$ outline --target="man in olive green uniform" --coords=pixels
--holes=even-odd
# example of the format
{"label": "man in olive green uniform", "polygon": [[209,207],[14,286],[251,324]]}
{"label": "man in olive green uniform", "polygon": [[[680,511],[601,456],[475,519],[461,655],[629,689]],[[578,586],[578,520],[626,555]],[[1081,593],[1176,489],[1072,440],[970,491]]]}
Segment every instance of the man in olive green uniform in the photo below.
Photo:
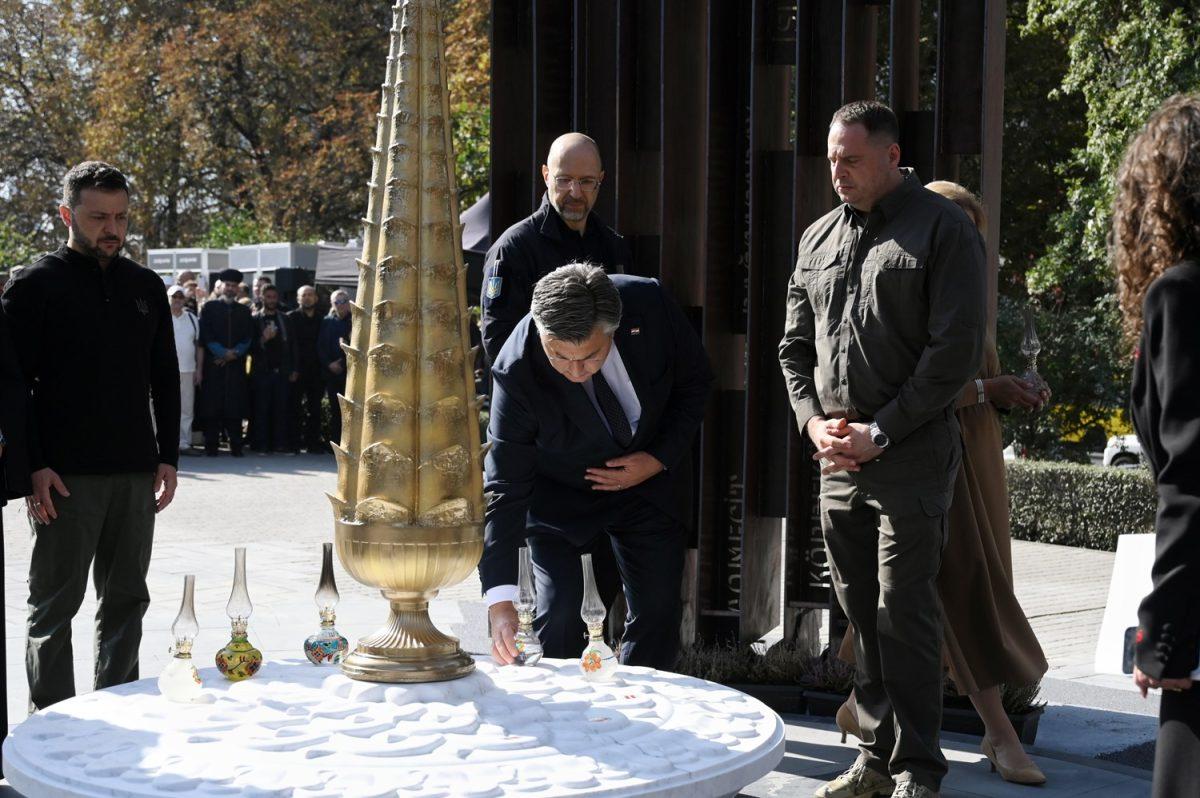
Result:
{"label": "man in olive green uniform", "polygon": [[832,181],[843,204],[813,224],[802,237],[787,299],[786,331],[780,346],[780,358],[798,424],[814,443],[822,468],[821,517],[836,596],[855,628],[856,700],[864,741],[858,762],[816,795],[845,798],[879,794],[919,798],[936,795],[947,767],[939,749],[942,618],[935,583],[946,534],[946,516],[961,455],[961,440],[951,404],[979,367],[986,321],[984,253],[976,229],[957,205],[923,188],[915,173],[899,167],[898,127],[892,110],[877,102],[856,102],[843,107],[833,117],[827,142]]}

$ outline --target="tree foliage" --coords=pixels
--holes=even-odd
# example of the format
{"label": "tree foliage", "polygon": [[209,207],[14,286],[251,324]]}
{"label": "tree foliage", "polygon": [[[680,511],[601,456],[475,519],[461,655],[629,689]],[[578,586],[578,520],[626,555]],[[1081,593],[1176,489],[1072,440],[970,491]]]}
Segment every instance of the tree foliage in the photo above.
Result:
{"label": "tree foliage", "polygon": [[1069,64],[1060,87],[1047,98],[1051,104],[1083,99],[1086,141],[1059,160],[1056,173],[1069,192],[1066,206],[1052,217],[1050,246],[1028,275],[1031,290],[1041,293],[1054,292],[1071,283],[1080,271],[1107,290],[1111,282],[1106,249],[1115,174],[1127,142],[1154,110],[1171,94],[1200,89],[1200,43],[1195,20],[1196,4],[1167,0],[1029,0],[1027,30],[1032,34],[1051,32],[1065,41]]}
{"label": "tree foliage", "polygon": [[[279,0],[0,0],[0,212],[14,229],[39,231],[45,247],[54,242],[53,212],[62,175],[75,161],[97,157],[122,167],[134,182],[133,240],[149,246],[175,246],[238,240],[260,235],[296,240],[358,236],[364,210],[393,6],[373,0],[298,3]],[[446,2],[449,81],[462,196],[472,200],[486,189],[488,141],[488,4],[477,0]]]}
{"label": "tree foliage", "polygon": [[1104,433],[1118,427],[1127,401],[1130,364],[1128,344],[1122,338],[1106,248],[1115,171],[1127,142],[1154,109],[1170,94],[1200,88],[1200,44],[1182,4],[1171,0],[1028,0],[1011,4],[1006,81],[1002,237],[1001,307],[998,336],[1002,360],[1009,370],[1020,371],[1024,360],[1019,351],[1021,306],[1031,299],[1036,303],[1043,351],[1038,368],[1056,390],[1051,410],[1036,417],[1016,412],[1006,419],[1006,434],[1035,454],[1081,458],[1103,445]]}
{"label": "tree foliage", "polygon": [[25,0],[0,0],[0,223],[42,242],[43,249],[53,248],[55,218],[63,173],[85,154],[80,133],[91,113],[87,103],[92,83],[90,74],[78,66],[78,49],[69,27],[62,22],[70,12],[70,2],[29,2]]}
{"label": "tree foliage", "polygon": [[445,38],[449,71],[448,80],[451,102],[451,118],[457,170],[460,208],[465,209],[487,192],[490,173],[490,3],[485,0],[454,0],[445,6],[446,24]]}
{"label": "tree foliage", "polygon": [[10,273],[13,268],[24,266],[35,260],[39,252],[34,234],[17,228],[8,219],[0,219],[0,274],[6,275]]}

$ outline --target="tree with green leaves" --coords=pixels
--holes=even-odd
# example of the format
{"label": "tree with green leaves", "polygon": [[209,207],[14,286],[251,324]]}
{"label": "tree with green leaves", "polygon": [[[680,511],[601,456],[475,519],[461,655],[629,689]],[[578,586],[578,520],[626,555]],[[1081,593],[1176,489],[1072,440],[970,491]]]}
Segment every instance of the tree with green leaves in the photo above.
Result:
{"label": "tree with green leaves", "polygon": [[[392,5],[374,0],[298,3],[279,0],[224,0],[204,3],[187,0],[0,0],[0,216],[15,230],[31,230],[42,248],[52,248],[62,237],[54,222],[60,179],[70,166],[88,157],[110,161],[128,173],[134,189],[131,242],[136,249],[271,237],[295,240],[336,239],[360,235],[392,18]],[[480,0],[449,0],[444,4],[453,128],[460,173],[460,198],[466,206],[488,189],[489,4]]]}
{"label": "tree with green leaves", "polygon": [[[63,24],[64,15],[70,13],[70,2],[29,2],[25,0],[0,0],[0,226],[37,244],[38,250],[55,248],[63,230],[55,222],[63,174],[84,156],[83,125],[93,115],[88,103],[92,85],[91,75],[82,65],[71,27]],[[7,251],[2,253],[6,263],[15,256]]]}
{"label": "tree with green leaves", "polygon": [[1195,4],[1168,0],[1029,0],[1027,31],[1032,34],[1052,32],[1065,42],[1070,61],[1061,86],[1047,98],[1052,103],[1083,99],[1087,142],[1061,158],[1056,173],[1068,190],[1068,204],[1050,220],[1054,236],[1045,254],[1028,275],[1031,290],[1041,294],[1078,284],[1080,276],[1108,288],[1112,280],[1106,252],[1115,174],[1126,144],[1156,108],[1172,94],[1200,90],[1200,37],[1197,32]]}
{"label": "tree with green leaves", "polygon": [[1169,0],[1029,0],[1011,3],[1006,82],[1001,295],[998,337],[1002,360],[1011,371],[1020,369],[1021,311],[1029,300],[1035,301],[1043,351],[1038,368],[1056,390],[1050,410],[1039,415],[1014,413],[1005,420],[1006,434],[1036,455],[1083,458],[1102,446],[1106,432],[1118,427],[1128,396],[1130,365],[1128,342],[1122,337],[1106,249],[1114,175],[1125,145],[1153,110],[1172,93],[1200,89],[1200,42],[1183,4]]}

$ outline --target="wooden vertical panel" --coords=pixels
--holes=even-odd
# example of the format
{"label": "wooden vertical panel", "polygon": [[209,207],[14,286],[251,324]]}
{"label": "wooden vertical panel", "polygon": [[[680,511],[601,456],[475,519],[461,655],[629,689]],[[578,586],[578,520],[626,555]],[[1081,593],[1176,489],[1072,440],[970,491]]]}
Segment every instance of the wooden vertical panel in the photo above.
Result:
{"label": "wooden vertical panel", "polygon": [[1002,174],[1002,145],[1004,102],[1004,76],[1006,37],[1007,3],[1003,0],[986,0],[984,48],[984,85],[982,114],[981,167],[980,194],[988,219],[986,238],[988,274],[988,333],[993,341],[996,335]]}
{"label": "wooden vertical panel", "polygon": [[866,0],[844,0],[843,12],[842,65],[842,104],[856,100],[875,99],[875,78],[877,27],[877,8]]}
{"label": "wooden vertical panel", "polygon": [[934,173],[935,142],[934,113],[920,110],[920,42],[921,0],[895,0],[892,4],[889,37],[890,84],[889,89],[890,105],[897,114],[900,130],[901,165],[914,168],[921,180],[931,180]]}
{"label": "wooden vertical panel", "polygon": [[[740,605],[740,638],[751,641],[778,624],[778,594],[781,571],[781,519],[784,513],[786,469],[777,468],[786,456],[786,439],[778,434],[779,415],[773,389],[781,389],[782,380],[775,354],[778,338],[774,331],[778,298],[776,257],[781,243],[790,241],[790,150],[787,146],[790,78],[787,67],[771,64],[770,11],[767,0],[754,0],[752,7],[750,139],[750,249],[746,356],[747,366],[745,400],[745,499],[741,550],[743,587]],[[752,592],[743,586],[754,584]]]}
{"label": "wooden vertical panel", "polygon": [[[901,166],[912,167],[923,182],[929,182],[939,175],[938,162],[936,154],[936,134],[935,115],[932,110],[917,110],[904,112],[899,118],[901,130]],[[942,169],[948,168],[943,164]]]}
{"label": "wooden vertical panel", "polygon": [[610,0],[576,0],[576,38],[581,52],[576,61],[578,71],[575,122],[576,128],[595,139],[600,149],[607,176],[596,202],[595,211],[608,225],[616,224],[618,129],[618,96],[619,84],[618,48],[614,46],[618,33],[618,4]]}
{"label": "wooden vertical panel", "polygon": [[892,0],[889,30],[889,100],[892,108],[898,115],[919,109],[919,76],[920,62],[919,58],[920,38],[921,0]]}
{"label": "wooden vertical panel", "polygon": [[621,171],[624,182],[619,211],[625,213],[630,221],[622,223],[621,231],[630,239],[634,262],[629,271],[642,276],[660,277],[662,209],[660,199],[661,178],[662,50],[662,4],[653,0],[622,0],[621,43],[628,48],[622,58],[623,75],[630,81],[622,84],[621,129],[622,152],[625,159]]}
{"label": "wooden vertical panel", "polygon": [[[842,104],[842,58],[841,33],[845,20],[841,3],[814,1],[798,3],[797,38],[794,60],[796,65],[795,115],[797,131],[793,175],[793,212],[789,269],[793,268],[796,246],[807,227],[834,206],[836,200],[832,190],[826,152],[827,129],[833,112]],[[827,606],[831,600],[823,539],[816,510],[819,475],[811,458],[812,446],[801,434],[789,407],[787,435],[788,488],[786,510],[784,639],[816,647],[818,643],[813,611]]]}
{"label": "wooden vertical panel", "polygon": [[704,119],[707,106],[704,83],[695,77],[703,73],[707,56],[707,20],[705,15],[695,13],[695,0],[663,0],[663,18],[671,23],[661,31],[662,63],[672,65],[662,71],[661,124],[660,141],[671,143],[661,153],[661,180],[658,193],[661,198],[662,261],[660,271],[663,281],[682,305],[703,306],[704,274],[699,266],[704,262],[706,229],[705,189],[707,180],[705,152],[706,130],[698,121]]}
{"label": "wooden vertical panel", "polygon": [[705,312],[704,341],[716,379],[704,426],[697,578],[699,587],[700,633],[706,637],[736,637],[740,591],[740,551],[744,501],[745,323],[748,193],[750,9],[746,4],[708,0],[708,60],[705,71],[708,108],[704,121],[706,136],[706,183]]}
{"label": "wooden vertical panel", "polygon": [[[833,114],[843,103],[842,53],[843,10],[840,4],[829,0],[798,0],[798,47],[806,55],[797,68],[808,72],[806,91],[797,96],[797,155],[825,158],[829,121]],[[806,21],[808,26],[807,32],[802,28]]]}
{"label": "wooden vertical panel", "polygon": [[489,184],[491,212],[491,234],[494,241],[505,229],[532,211],[534,191],[533,170],[536,166],[530,156],[534,140],[533,114],[532,0],[494,0],[491,15],[491,52],[492,74],[491,89],[492,129],[490,155],[491,168]]}
{"label": "wooden vertical panel", "polygon": [[[699,334],[704,335],[704,269],[706,225],[705,190],[707,173],[705,151],[706,129],[702,123],[707,107],[704,82],[695,79],[704,69],[707,58],[707,15],[694,13],[695,3],[688,0],[662,0],[660,39],[661,64],[672,64],[672,69],[661,69],[660,142],[670,142],[670,147],[661,147],[661,175],[657,195],[671,200],[661,203],[661,257],[660,272],[664,285],[685,309]],[[695,636],[697,616],[695,550],[688,559],[694,565],[685,572],[685,619],[691,620],[681,632],[687,642]],[[693,456],[693,498],[701,497],[706,469],[703,440],[707,430],[701,430]],[[689,546],[696,547],[699,511],[694,502],[693,523],[688,525]]]}
{"label": "wooden vertical panel", "polygon": [[[575,31],[572,5],[561,0],[533,0],[534,27],[533,45],[534,115],[535,135],[531,157],[538,168],[542,164],[554,139],[573,128],[574,55],[573,50]],[[534,182],[536,198],[538,202],[546,189],[541,180],[537,178]]]}
{"label": "wooden vertical panel", "polygon": [[983,100],[984,23],[985,3],[978,0],[939,0],[939,30],[936,111],[939,156],[974,154],[981,152]]}

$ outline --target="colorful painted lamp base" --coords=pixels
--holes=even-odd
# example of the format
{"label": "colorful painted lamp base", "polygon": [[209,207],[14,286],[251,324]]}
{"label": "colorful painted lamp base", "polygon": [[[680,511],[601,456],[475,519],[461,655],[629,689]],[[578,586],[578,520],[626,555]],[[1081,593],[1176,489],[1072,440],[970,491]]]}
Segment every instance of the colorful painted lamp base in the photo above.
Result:
{"label": "colorful painted lamp base", "polygon": [[614,652],[599,636],[593,636],[581,655],[579,665],[581,671],[584,678],[589,681],[610,681],[615,675],[618,665]]}
{"label": "colorful painted lamp base", "polygon": [[307,659],[315,665],[337,665],[341,663],[348,652],[348,640],[337,632],[331,625],[328,628],[323,627],[320,632],[309,637],[304,644],[304,652]]}
{"label": "colorful painted lamp base", "polygon": [[262,666],[263,658],[261,652],[249,643],[245,635],[235,634],[230,642],[215,655],[216,666],[223,676],[232,681],[239,681],[252,677]]}

